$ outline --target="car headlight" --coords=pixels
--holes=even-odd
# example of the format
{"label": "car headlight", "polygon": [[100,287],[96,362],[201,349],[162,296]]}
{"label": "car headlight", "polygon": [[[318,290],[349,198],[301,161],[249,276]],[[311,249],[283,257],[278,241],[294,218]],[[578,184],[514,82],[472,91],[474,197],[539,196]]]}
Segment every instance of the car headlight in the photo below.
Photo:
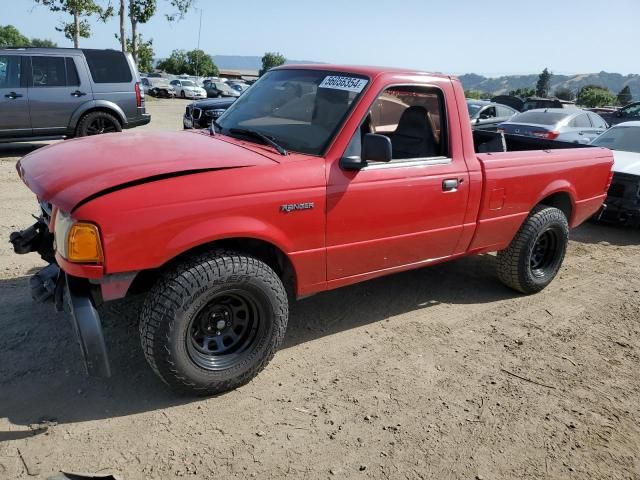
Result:
{"label": "car headlight", "polygon": [[66,213],[58,210],[55,216],[54,230],[56,247],[57,252],[65,259],[71,262],[80,263],[102,263],[104,259],[99,230],[97,226],[93,224],[85,222],[78,222],[74,220]]}

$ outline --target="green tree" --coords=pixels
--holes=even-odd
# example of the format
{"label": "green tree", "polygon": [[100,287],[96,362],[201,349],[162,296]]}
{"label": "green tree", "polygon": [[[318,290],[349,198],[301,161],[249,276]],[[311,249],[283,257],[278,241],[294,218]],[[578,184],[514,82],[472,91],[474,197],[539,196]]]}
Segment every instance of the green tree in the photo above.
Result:
{"label": "green tree", "polygon": [[196,0],[170,0],[170,4],[175,10],[174,12],[169,14],[165,15],[166,19],[171,22],[182,20],[188,11],[196,2]]}
{"label": "green tree", "polygon": [[196,49],[187,52],[188,73],[192,75],[201,76],[218,76],[219,71],[213,60],[213,58],[202,50]]}
{"label": "green tree", "polygon": [[73,18],[72,22],[65,23],[55,29],[64,33],[65,37],[73,41],[75,48],[79,48],[80,38],[87,38],[91,35],[90,25],[87,19],[96,15],[101,21],[105,21],[113,15],[113,8],[109,3],[105,8],[94,0],[35,0],[35,2],[47,7],[53,12],[60,12],[70,14]]}
{"label": "green tree", "polygon": [[465,98],[470,99],[474,99],[478,100],[483,98],[483,92],[482,92],[478,90],[466,90],[464,91],[465,95]]}
{"label": "green tree", "polygon": [[525,88],[520,88],[513,90],[509,91],[509,95],[518,97],[525,98],[531,97],[535,95],[535,89],[531,88],[523,87]]}
{"label": "green tree", "polygon": [[187,73],[188,66],[187,55],[184,50],[173,50],[170,56],[158,62],[157,67],[158,69],[166,72],[172,74],[178,74]]}
{"label": "green tree", "polygon": [[259,72],[259,76],[261,76],[265,73],[272,68],[282,65],[286,62],[286,58],[281,54],[277,52],[266,52],[262,58],[262,67]]}
{"label": "green tree", "polygon": [[590,85],[582,87],[577,96],[577,104],[585,107],[590,108],[612,105],[616,104],[616,96],[605,87]]}
{"label": "green tree", "polygon": [[130,0],[129,5],[129,17],[131,25],[131,52],[135,61],[138,62],[138,41],[139,37],[137,29],[139,24],[143,24],[148,22],[152,18],[156,11],[157,5],[156,0]]}
{"label": "green tree", "polygon": [[185,73],[189,75],[212,76],[217,76],[219,72],[217,67],[213,61],[212,57],[201,50],[195,50],[187,51],[181,50],[174,50],[169,57],[161,61],[157,64],[157,68],[171,74],[181,74]]}
{"label": "green tree", "polygon": [[618,93],[617,98],[619,105],[623,106],[628,104],[632,102],[633,98],[632,94],[631,93],[630,87],[627,85]]}
{"label": "green tree", "polygon": [[554,95],[557,98],[561,100],[572,101],[576,100],[575,99],[575,94],[569,89],[564,87],[560,87],[555,90]]}
{"label": "green tree", "polygon": [[[148,72],[153,70],[153,62],[154,56],[153,43],[153,39],[149,39],[148,41],[144,41],[141,35],[137,34],[136,44],[138,51],[138,59],[136,62],[139,72]],[[126,52],[132,53],[133,47],[132,40],[126,37],[125,46]],[[120,36],[116,35],[116,39],[120,40]]]}
{"label": "green tree", "polygon": [[31,41],[31,46],[33,47],[48,48],[56,48],[58,47],[57,43],[53,42],[53,41],[48,39],[44,39],[32,38]]}
{"label": "green tree", "polygon": [[10,25],[0,26],[0,48],[9,47],[21,47],[30,46],[30,40],[19,32],[14,26]]}
{"label": "green tree", "polygon": [[536,86],[536,95],[540,97],[546,97],[549,95],[550,87],[550,83],[552,75],[546,67],[540,74]]}

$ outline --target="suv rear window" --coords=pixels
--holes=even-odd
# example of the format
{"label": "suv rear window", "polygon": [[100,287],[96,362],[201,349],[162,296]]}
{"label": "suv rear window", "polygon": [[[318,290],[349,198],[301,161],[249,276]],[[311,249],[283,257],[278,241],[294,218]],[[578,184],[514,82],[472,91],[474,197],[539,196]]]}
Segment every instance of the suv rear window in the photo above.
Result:
{"label": "suv rear window", "polygon": [[545,125],[552,125],[557,123],[567,117],[570,114],[557,112],[529,111],[528,112],[524,112],[513,117],[510,121],[510,123],[532,124]]}
{"label": "suv rear window", "polygon": [[122,52],[111,50],[82,50],[87,61],[92,78],[95,83],[128,83],[132,81],[132,74],[127,60]]}

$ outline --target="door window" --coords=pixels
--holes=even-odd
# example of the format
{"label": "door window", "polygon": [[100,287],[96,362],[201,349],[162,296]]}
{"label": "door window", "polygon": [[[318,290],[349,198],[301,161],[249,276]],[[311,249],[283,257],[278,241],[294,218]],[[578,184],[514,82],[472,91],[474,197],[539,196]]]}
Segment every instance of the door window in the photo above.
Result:
{"label": "door window", "polygon": [[481,119],[485,119],[496,118],[497,115],[495,107],[491,106],[492,107],[487,107],[480,113],[479,118]]}
{"label": "door window", "polygon": [[380,95],[372,105],[370,111],[352,138],[345,154],[348,157],[360,157],[362,149],[362,142],[366,133],[373,133],[389,137],[392,145],[392,161],[396,160],[419,159],[434,157],[448,156],[447,137],[445,132],[444,103],[440,89],[410,86],[389,88]]}
{"label": "door window", "polygon": [[38,56],[32,56],[32,87],[61,87],[66,86],[66,70],[64,57]]}
{"label": "door window", "polygon": [[19,88],[21,85],[21,57],[16,55],[0,55],[0,89],[5,88]]}
{"label": "door window", "polygon": [[587,115],[585,114],[581,114],[573,119],[570,123],[569,126],[575,128],[591,128],[592,126]]}
{"label": "door window", "polygon": [[497,109],[498,117],[510,117],[516,113],[518,112],[516,112],[507,107],[503,106],[497,106],[496,109]]}
{"label": "door window", "polygon": [[598,115],[593,113],[588,113],[589,117],[594,128],[601,129],[606,129],[607,125],[605,121]]}
{"label": "door window", "polygon": [[640,103],[637,104],[633,105],[632,105],[622,110],[622,116],[627,117],[633,118],[637,118],[640,117]]}
{"label": "door window", "polygon": [[66,72],[67,86],[79,86],[80,82],[77,70],[73,58],[69,57],[65,57]]}

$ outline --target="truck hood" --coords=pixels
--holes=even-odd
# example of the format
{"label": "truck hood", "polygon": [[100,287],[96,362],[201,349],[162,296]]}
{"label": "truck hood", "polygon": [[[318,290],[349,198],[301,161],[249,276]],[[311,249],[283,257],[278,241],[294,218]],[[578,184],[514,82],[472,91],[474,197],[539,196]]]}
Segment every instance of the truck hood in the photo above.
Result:
{"label": "truck hood", "polygon": [[41,199],[69,212],[85,199],[128,186],[169,177],[214,170],[276,164],[271,158],[251,149],[205,134],[192,131],[185,132],[133,133],[116,133],[69,140],[39,149],[21,159],[17,166],[18,171],[25,184]]}
{"label": "truck hood", "polygon": [[640,153],[621,151],[613,151],[614,160],[613,171],[618,173],[622,173],[640,176]]}

